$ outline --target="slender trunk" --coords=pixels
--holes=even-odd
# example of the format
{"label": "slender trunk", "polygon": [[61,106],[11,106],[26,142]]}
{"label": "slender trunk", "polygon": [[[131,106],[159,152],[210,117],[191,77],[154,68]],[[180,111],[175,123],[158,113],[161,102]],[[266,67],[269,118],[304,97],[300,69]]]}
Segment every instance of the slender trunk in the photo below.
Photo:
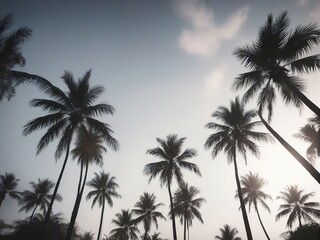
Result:
{"label": "slender trunk", "polygon": [[52,195],[52,197],[49,205],[48,210],[46,214],[45,220],[43,228],[43,236],[44,238],[44,233],[48,224],[54,201],[56,197],[57,192],[62,178],[66,165],[68,159],[69,153],[72,138],[72,134],[69,139],[66,151],[65,159],[63,163],[62,168],[59,175],[57,182],[55,186],[54,191]]}
{"label": "slender trunk", "polygon": [[38,204],[36,204],[35,208],[34,208],[30,217],[29,223],[32,221],[34,214],[38,206]]}
{"label": "slender trunk", "polygon": [[186,240],[186,214],[184,214],[184,240]]}
{"label": "slender trunk", "polygon": [[293,93],[297,95],[300,100],[313,112],[319,117],[320,117],[320,108],[316,105],[300,91],[297,88],[291,81],[286,81],[286,84],[287,82],[289,88],[293,91]]}
{"label": "slender trunk", "polygon": [[73,231],[77,216],[79,210],[82,197],[84,189],[86,182],[87,175],[88,169],[88,163],[87,161],[85,167],[85,172],[84,177],[80,191],[77,195],[76,199],[72,213],[70,221],[67,232],[66,239],[66,240],[70,240],[72,236]]}
{"label": "slender trunk", "polygon": [[254,203],[255,209],[258,216],[259,221],[267,238],[269,240],[270,240],[270,237],[269,237],[265,228],[263,224],[259,213],[258,208],[256,203]]}
{"label": "slender trunk", "polygon": [[2,193],[0,195],[0,208],[1,206],[3,201],[5,197],[5,195],[6,194]]}
{"label": "slender trunk", "polygon": [[83,161],[81,161],[80,164],[81,164],[80,169],[79,183],[78,186],[77,194],[80,194],[81,185],[82,181],[83,169]]}
{"label": "slender trunk", "polygon": [[248,240],[253,240],[249,222],[243,198],[240,182],[239,177],[237,164],[236,157],[236,144],[235,142],[233,147],[234,165],[235,175],[237,187],[242,213],[244,223],[247,237]]}
{"label": "slender trunk", "polygon": [[97,238],[97,240],[101,239],[100,238],[102,227],[104,214],[105,204],[105,200],[103,197],[103,202],[102,207],[100,221],[99,228]]}
{"label": "slender trunk", "polygon": [[299,208],[298,210],[298,217],[299,225],[300,229],[302,225],[301,218],[301,213]]}
{"label": "slender trunk", "polygon": [[187,228],[188,236],[188,240],[190,239],[189,232],[189,223],[187,221]]}
{"label": "slender trunk", "polygon": [[176,228],[175,217],[173,206],[172,194],[171,191],[170,184],[168,184],[168,189],[170,201],[171,215],[172,220],[173,236],[173,240],[177,240]]}
{"label": "slender trunk", "polygon": [[320,173],[303,157],[290,145],[265,121],[261,115],[261,113],[259,113],[259,116],[261,120],[270,133],[283,145],[298,162],[303,166],[316,181],[320,184]]}

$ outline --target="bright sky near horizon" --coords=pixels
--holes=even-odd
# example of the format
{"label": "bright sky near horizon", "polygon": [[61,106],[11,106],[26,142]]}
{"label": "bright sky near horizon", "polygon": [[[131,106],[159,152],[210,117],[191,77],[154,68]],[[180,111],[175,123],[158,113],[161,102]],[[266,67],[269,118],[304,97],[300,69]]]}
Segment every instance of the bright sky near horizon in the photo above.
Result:
{"label": "bright sky near horizon", "polygon": [[[161,188],[156,178],[148,185],[148,177],[142,174],[145,164],[158,160],[146,154],[146,150],[157,146],[156,138],[164,138],[171,133],[176,133],[180,137],[186,137],[184,148],[195,148],[199,155],[191,160],[199,166],[203,177],[184,172],[185,179],[189,184],[200,189],[199,197],[206,198],[201,210],[205,224],[195,221],[190,231],[190,239],[212,240],[226,223],[238,229],[240,238],[246,239],[238,200],[234,198],[236,188],[233,166],[227,164],[226,156],[222,153],[213,161],[209,152],[204,150],[204,143],[211,132],[203,126],[212,120],[211,115],[219,105],[229,106],[229,101],[242,92],[231,92],[231,82],[239,74],[247,70],[231,55],[235,48],[254,41],[260,26],[264,23],[269,13],[276,15],[287,9],[293,26],[315,22],[320,26],[320,2],[315,0],[254,1],[250,0],[230,1],[181,0],[143,1],[124,0],[116,1],[36,1],[0,0],[0,16],[13,12],[15,25],[12,30],[24,25],[33,29],[33,35],[21,46],[28,64],[20,70],[45,77],[61,88],[65,88],[60,78],[64,70],[70,70],[76,78],[81,77],[87,70],[92,69],[91,83],[102,85],[107,89],[100,99],[113,105],[116,110],[115,116],[106,116],[100,119],[111,125],[120,144],[120,150],[116,152],[108,151],[104,158],[104,170],[117,178],[122,199],[115,199],[113,208],[106,207],[103,230],[106,235],[113,227],[111,220],[122,209],[131,209],[145,190],[157,195],[157,201],[166,204],[160,209],[166,216],[169,210],[169,200],[166,188]],[[30,181],[47,178],[55,182],[61,169],[62,160],[55,161],[54,154],[56,143],[52,143],[40,154],[36,156],[36,144],[45,131],[22,137],[22,128],[28,121],[46,113],[27,105],[31,99],[46,97],[34,86],[20,86],[14,98],[0,102],[1,119],[0,124],[0,175],[10,171],[20,179],[18,190],[28,189]],[[286,230],[286,217],[275,222],[278,206],[282,203],[275,198],[288,185],[297,184],[308,192],[316,192],[313,200],[320,201],[319,185],[279,143],[271,144],[260,144],[261,155],[259,160],[249,154],[247,167],[239,157],[239,173],[245,176],[249,171],[258,172],[268,183],[263,190],[274,198],[268,202],[271,214],[261,208],[262,219],[271,239],[280,239],[279,235]],[[278,102],[271,125],[304,156],[308,145],[292,137],[312,114],[306,107],[300,112],[292,106],[285,107],[282,102]],[[63,212],[66,219],[70,219],[80,168],[70,158],[59,191],[63,198],[63,202],[54,204],[53,212]],[[91,203],[83,199],[77,221],[82,230],[98,232],[100,210],[96,205],[91,211]],[[0,210],[0,217],[8,222],[25,217],[25,213],[17,213],[19,208],[15,201],[6,200]],[[319,73],[305,76],[308,97],[319,106],[320,102],[319,95],[320,86]],[[265,237],[254,211],[250,211],[249,217],[254,239],[264,239]],[[159,231],[163,238],[172,239],[170,218],[166,221],[159,221]],[[88,180],[102,168],[90,166]],[[178,223],[178,235],[181,240],[183,229]],[[255,108],[253,100],[247,108]],[[319,160],[315,167],[320,170]],[[320,48],[316,47],[315,52],[319,53]]]}

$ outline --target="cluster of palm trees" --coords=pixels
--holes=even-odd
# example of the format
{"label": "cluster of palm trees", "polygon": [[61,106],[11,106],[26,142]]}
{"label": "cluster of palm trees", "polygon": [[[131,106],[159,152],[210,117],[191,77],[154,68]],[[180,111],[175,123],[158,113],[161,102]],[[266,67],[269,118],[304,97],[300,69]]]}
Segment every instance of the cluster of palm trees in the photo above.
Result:
{"label": "cluster of palm trees", "polygon": [[[287,11],[277,16],[269,15],[264,25],[260,28],[256,41],[251,44],[235,49],[234,54],[249,71],[238,75],[233,84],[233,90],[245,88],[245,94],[230,101],[229,107],[221,106],[211,115],[216,121],[207,123],[206,127],[213,131],[204,144],[205,149],[210,150],[214,159],[220,152],[225,152],[228,163],[233,163],[237,190],[236,197],[238,198],[248,240],[253,239],[245,204],[253,206],[266,237],[270,239],[262,222],[258,209],[258,202],[269,211],[265,200],[272,198],[260,190],[266,182],[256,174],[251,173],[241,178],[238,169],[238,154],[247,162],[247,152],[259,157],[259,148],[256,142],[273,142],[272,135],[293,155],[316,181],[320,184],[320,174],[308,160],[313,160],[320,155],[320,109],[304,95],[304,80],[297,74],[313,72],[320,69],[320,54],[308,55],[314,46],[320,43],[320,31],[316,24],[302,25],[291,30]],[[112,206],[112,198],[119,198],[115,177],[105,173],[96,173],[92,180],[86,181],[90,164],[103,165],[103,155],[109,148],[115,151],[119,150],[119,143],[113,136],[113,131],[110,125],[97,119],[106,114],[113,114],[115,110],[112,106],[104,102],[95,103],[104,91],[103,86],[91,86],[90,82],[91,70],[87,71],[82,77],[76,80],[71,72],[65,71],[61,77],[66,87],[65,91],[57,87],[47,80],[36,75],[13,70],[16,65],[24,66],[25,62],[20,46],[31,34],[31,28],[23,27],[8,35],[6,32],[12,23],[13,15],[7,15],[0,20],[0,100],[4,97],[9,99],[14,95],[16,86],[23,83],[35,83],[48,98],[34,99],[30,102],[31,106],[42,109],[46,114],[29,121],[23,128],[23,134],[28,135],[41,129],[47,129],[37,144],[37,154],[54,141],[58,140],[55,154],[56,160],[64,156],[64,160],[56,184],[47,179],[30,182],[33,191],[26,191],[19,193],[14,190],[18,181],[12,174],[1,175],[0,207],[7,194],[12,197],[18,199],[22,207],[20,211],[32,211],[29,221],[35,222],[35,212],[39,207],[42,212],[41,227],[40,236],[44,237],[53,220],[52,210],[55,200],[62,201],[58,191],[70,155],[77,160],[80,166],[79,180],[73,209],[66,232],[66,240],[72,239],[75,231],[77,217],[85,187],[88,186],[94,189],[88,193],[87,199],[93,198],[92,207],[97,203],[102,208],[97,239],[101,238],[105,204]],[[181,149],[186,138],[180,138],[175,134],[170,134],[164,139],[157,138],[158,147],[147,150],[147,154],[156,157],[159,161],[148,163],[142,172],[149,177],[149,182],[159,176],[160,186],[168,189],[170,211],[169,215],[172,224],[173,240],[177,240],[176,216],[183,225],[183,235],[185,240],[194,219],[204,222],[199,210],[205,199],[196,197],[200,190],[184,181],[182,170],[188,170],[201,177],[200,167],[188,160],[198,155],[195,149]],[[122,209],[111,222],[118,227],[110,231],[110,239],[138,239],[138,224],[143,223],[144,232],[141,239],[149,239],[158,238],[158,234],[150,235],[151,224],[158,226],[158,219],[166,219],[157,209],[163,203],[156,203],[154,194],[144,193],[131,211]],[[305,105],[315,114],[295,136],[310,143],[307,153],[308,161],[301,155],[271,127],[270,122],[273,115],[273,106],[278,94],[286,104],[292,104],[300,109]],[[298,220],[300,228],[303,221],[308,222],[313,221],[312,216],[320,218],[319,202],[306,202],[314,193],[305,194],[296,186],[289,186],[278,197],[286,202],[280,206],[276,219],[289,214],[287,226],[291,230],[293,221]],[[226,224],[217,239],[236,238],[237,230]],[[246,110],[245,104],[256,96],[258,109]],[[255,130],[264,125],[271,134]],[[173,193],[172,187],[175,181],[179,188]],[[267,121],[263,116],[267,110]],[[85,234],[89,239],[92,234]],[[260,117],[260,122],[254,119]]]}

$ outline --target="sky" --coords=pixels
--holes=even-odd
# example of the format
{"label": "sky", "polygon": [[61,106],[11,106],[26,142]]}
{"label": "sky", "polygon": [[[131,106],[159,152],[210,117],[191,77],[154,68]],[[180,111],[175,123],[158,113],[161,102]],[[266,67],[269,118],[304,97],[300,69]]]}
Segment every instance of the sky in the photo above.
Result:
{"label": "sky", "polygon": [[[204,144],[211,131],[203,127],[209,122],[214,120],[210,115],[220,106],[229,106],[229,101],[244,93],[231,91],[231,85],[236,76],[246,70],[232,55],[235,48],[252,43],[255,39],[260,27],[270,13],[277,15],[287,9],[293,27],[301,24],[320,23],[320,2],[316,0],[292,0],[272,1],[248,0],[232,1],[179,0],[109,1],[9,1],[1,0],[0,17],[13,12],[15,25],[10,29],[27,26],[33,29],[32,37],[25,42],[22,47],[27,64],[19,70],[43,76],[62,89],[66,89],[61,79],[65,69],[71,71],[76,79],[91,69],[91,84],[105,86],[105,91],[99,99],[114,106],[116,110],[114,115],[103,116],[99,119],[110,124],[120,145],[118,153],[109,149],[105,155],[103,168],[90,166],[88,179],[92,178],[95,172],[105,171],[116,177],[122,199],[114,199],[114,206],[106,208],[103,229],[105,235],[116,226],[110,222],[121,209],[131,209],[145,191],[156,194],[157,201],[166,204],[160,209],[166,217],[170,208],[167,190],[161,187],[157,178],[148,184],[148,177],[141,172],[146,164],[158,160],[146,154],[146,150],[157,146],[156,138],[163,138],[173,133],[186,138],[183,148],[195,148],[199,154],[190,161],[198,164],[203,177],[184,172],[185,181],[201,190],[199,196],[207,199],[201,208],[204,224],[195,221],[190,231],[190,239],[212,240],[222,226],[228,224],[238,229],[240,238],[246,239],[245,232],[238,200],[234,198],[236,188],[233,166],[228,164],[226,157],[222,152],[213,160],[210,153],[204,149]],[[1,119],[0,124],[0,175],[10,171],[20,179],[17,191],[29,190],[29,182],[47,178],[55,182],[61,169],[62,159],[54,161],[55,141],[36,156],[36,145],[45,130],[26,136],[21,135],[23,127],[29,120],[46,114],[39,109],[30,107],[29,100],[47,97],[34,86],[20,86],[14,98],[0,102]],[[280,239],[279,235],[286,230],[286,218],[274,221],[281,201],[276,198],[286,186],[296,184],[307,192],[315,192],[314,201],[320,201],[319,185],[279,143],[259,145],[261,153],[259,159],[249,155],[247,166],[241,157],[238,162],[240,176],[255,171],[269,183],[262,189],[274,199],[267,202],[271,210],[271,214],[261,208],[261,216],[271,239]],[[277,101],[271,126],[304,156],[308,145],[293,137],[313,114],[306,107],[301,111]],[[65,218],[70,220],[79,174],[79,166],[70,157],[59,190],[64,200],[53,205],[53,212],[63,212]],[[77,220],[79,227],[85,231],[98,232],[100,209],[97,205],[91,209],[91,202],[83,199]],[[7,222],[26,217],[24,212],[17,213],[19,207],[16,202],[6,199],[0,210],[0,217]],[[306,81],[306,95],[319,106],[319,73],[303,76]],[[249,218],[254,239],[265,239],[264,234],[254,211],[250,211]],[[152,228],[151,232],[160,231],[163,238],[172,239],[171,224],[168,216],[166,221],[159,220],[159,229]],[[178,239],[183,237],[183,227],[178,223]],[[254,100],[248,103],[247,109],[256,108]],[[315,167],[320,170],[319,160]],[[319,53],[320,47],[313,50]],[[90,189],[86,187],[85,196]],[[142,233],[144,227],[138,226]]]}

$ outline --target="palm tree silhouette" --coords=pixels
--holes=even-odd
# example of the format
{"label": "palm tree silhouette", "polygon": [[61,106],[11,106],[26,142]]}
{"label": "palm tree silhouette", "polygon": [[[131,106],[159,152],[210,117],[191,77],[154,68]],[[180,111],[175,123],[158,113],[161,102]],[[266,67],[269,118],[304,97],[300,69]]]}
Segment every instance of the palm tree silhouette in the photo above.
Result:
{"label": "palm tree silhouette", "polygon": [[152,235],[151,236],[150,240],[166,240],[168,239],[164,239],[159,237],[160,233],[156,233],[156,232]]}
{"label": "palm tree silhouette", "polygon": [[177,240],[176,227],[175,220],[175,216],[173,208],[173,200],[171,190],[171,185],[174,178],[176,179],[179,184],[183,182],[183,176],[181,168],[192,171],[198,175],[201,176],[200,170],[196,164],[188,162],[187,159],[191,158],[197,155],[195,149],[187,149],[182,152],[182,146],[186,138],[178,138],[178,136],[174,134],[169,134],[165,140],[157,138],[157,142],[161,145],[159,147],[147,150],[147,154],[152,155],[161,159],[159,162],[150,163],[146,165],[143,171],[145,174],[150,176],[149,183],[151,180],[159,175],[160,181],[161,186],[165,185],[168,189],[169,196],[170,202],[172,223],[173,233],[173,239]]}
{"label": "palm tree silhouette", "polygon": [[116,218],[112,220],[112,223],[116,225],[118,227],[112,230],[111,229],[110,235],[111,233],[110,239],[125,240],[138,240],[137,232],[138,233],[140,232],[139,231],[135,224],[135,222],[133,218],[133,214],[131,211],[122,209],[121,212],[116,214]]}
{"label": "palm tree silhouette", "polygon": [[226,224],[225,226],[224,224],[224,227],[219,229],[220,231],[220,236],[216,235],[215,238],[215,239],[226,240],[241,240],[241,238],[240,237],[236,237],[236,236],[238,233],[237,229],[236,228],[232,228],[230,225]]}
{"label": "palm tree silhouette", "polygon": [[21,44],[27,39],[31,36],[32,30],[28,27],[21,27],[17,30],[12,31],[9,35],[6,33],[13,23],[13,14],[8,14],[0,19],[0,102],[5,96],[8,100],[15,95],[15,88],[19,85],[23,83],[32,83],[39,86],[40,88],[44,88],[48,84],[48,80],[36,75],[31,74],[24,72],[13,70],[16,66],[24,67],[26,61],[21,50]]}
{"label": "palm tree silhouette", "polygon": [[95,234],[90,231],[85,231],[80,238],[80,240],[93,240],[94,235]]}
{"label": "palm tree silhouette", "polygon": [[211,122],[206,125],[207,128],[215,130],[217,131],[210,135],[205,144],[206,149],[212,148],[212,157],[215,158],[219,152],[223,150],[227,155],[228,163],[234,163],[235,176],[237,187],[242,213],[244,223],[248,239],[248,240],[252,240],[252,235],[246,211],[243,198],[239,177],[237,163],[237,159],[236,155],[237,151],[243,156],[246,162],[246,156],[247,148],[254,156],[259,156],[259,149],[257,145],[253,140],[267,142],[272,140],[267,133],[258,132],[253,130],[254,127],[261,125],[261,121],[251,121],[257,114],[255,110],[245,111],[244,107],[244,103],[240,101],[237,96],[234,101],[230,101],[230,109],[221,106],[211,115],[221,121],[222,124]]}
{"label": "palm tree silhouette", "polygon": [[316,115],[320,116],[320,109],[303,94],[304,86],[303,79],[295,75],[298,73],[309,73],[320,69],[319,60],[320,62],[320,55],[318,54],[304,57],[312,50],[312,47],[320,43],[320,30],[316,24],[301,25],[291,30],[289,29],[290,21],[286,10],[276,18],[271,14],[269,14],[265,24],[260,28],[257,39],[254,43],[235,49],[234,54],[250,71],[239,75],[235,80],[233,85],[234,89],[247,88],[243,98],[246,101],[259,93],[258,100],[258,106],[260,110],[267,108],[269,121],[272,117],[273,105],[276,98],[276,90],[278,90],[285,103],[290,103],[301,109],[302,106],[301,101],[312,110]]}
{"label": "palm tree silhouette", "polygon": [[[267,199],[272,199],[271,196],[263,192],[261,189],[266,183],[263,178],[260,177],[258,173],[254,173],[250,172],[246,175],[241,177],[242,191],[242,192],[244,199],[244,203],[249,205],[249,211],[250,211],[252,204],[257,214],[259,221],[268,240],[270,240],[270,238],[262,222],[260,214],[258,208],[258,203],[260,203],[269,213],[271,212],[268,206],[265,201]],[[236,194],[236,197],[238,197],[238,194]]]}
{"label": "palm tree silhouette", "polygon": [[58,138],[59,140],[55,154],[56,159],[60,158],[63,152],[65,152],[65,158],[58,178],[48,210],[44,228],[45,228],[49,218],[57,191],[59,187],[69,155],[70,146],[74,135],[78,133],[81,128],[86,127],[96,133],[100,133],[103,137],[104,141],[114,150],[118,150],[118,141],[111,136],[113,132],[108,124],[95,119],[95,117],[104,114],[113,114],[114,108],[110,105],[103,103],[93,104],[96,99],[101,95],[104,90],[103,86],[97,86],[91,87],[90,82],[91,70],[89,70],[76,82],[73,76],[70,72],[66,71],[62,77],[63,81],[67,85],[68,91],[64,92],[56,86],[51,85],[44,89],[45,93],[49,95],[50,99],[33,99],[30,106],[39,107],[49,112],[49,114],[30,121],[24,126],[23,132],[24,136],[43,128],[49,128],[40,140],[37,146],[37,154],[41,152],[49,143]]}
{"label": "palm tree silhouette", "polygon": [[84,189],[86,182],[88,170],[89,163],[95,163],[101,166],[103,165],[103,158],[102,154],[107,151],[103,145],[103,139],[101,135],[98,135],[87,129],[83,128],[78,134],[76,142],[76,146],[71,152],[74,158],[78,158],[78,162],[79,162],[81,166],[80,171],[80,175],[78,187],[78,190],[74,207],[69,225],[67,234],[66,238],[67,240],[71,239],[72,234],[75,223],[80,205]]}
{"label": "palm tree silhouette", "polygon": [[[33,191],[26,190],[22,193],[20,201],[19,200],[20,205],[23,205],[19,211],[20,212],[22,211],[29,212],[31,209],[32,211],[30,218],[30,221],[32,221],[35,212],[38,207],[45,213],[51,199],[53,196],[50,192],[54,186],[54,183],[52,182],[48,179],[43,179],[45,180],[38,179],[38,183],[32,182],[30,182],[31,187]],[[62,201],[62,197],[58,194],[56,194],[55,199],[56,197],[56,200],[61,202]]]}
{"label": "palm tree silhouette", "polygon": [[86,199],[88,200],[92,198],[93,196],[93,200],[91,208],[95,205],[96,202],[98,202],[99,207],[102,207],[98,234],[97,236],[97,240],[101,239],[100,238],[103,220],[105,204],[107,202],[111,208],[113,204],[112,198],[119,198],[121,197],[117,192],[118,185],[115,180],[117,179],[115,177],[111,177],[109,173],[100,172],[100,174],[95,173],[95,177],[86,184],[94,189],[94,190],[90,191],[87,195]]}
{"label": "palm tree silhouette", "polygon": [[180,217],[180,221],[184,226],[184,240],[186,240],[186,234],[187,230],[189,236],[189,226],[192,226],[192,222],[194,218],[197,218],[202,224],[203,222],[202,216],[199,210],[199,207],[200,209],[202,203],[205,202],[205,198],[195,198],[197,194],[201,193],[200,192],[196,187],[192,186],[189,187],[187,183],[182,183],[174,194],[174,204],[173,202],[175,214]]}
{"label": "palm tree silhouette", "polygon": [[151,224],[154,223],[157,229],[158,227],[158,223],[157,218],[163,219],[167,219],[162,215],[162,213],[156,210],[165,204],[161,203],[156,204],[156,196],[153,195],[155,194],[150,194],[146,192],[142,195],[141,195],[139,200],[135,205],[133,210],[132,208],[132,213],[133,213],[138,216],[135,220],[137,224],[138,223],[143,222],[143,224],[145,232],[142,239],[145,240],[148,238],[150,229],[151,229]]}
{"label": "palm tree silhouette", "polygon": [[311,216],[318,218],[320,218],[320,209],[315,207],[320,207],[320,202],[307,202],[310,198],[310,197],[314,196],[314,192],[311,192],[304,195],[304,191],[299,189],[297,185],[286,186],[285,191],[281,191],[279,196],[276,198],[282,200],[286,203],[279,206],[279,212],[276,216],[276,220],[278,220],[282,217],[289,215],[286,226],[290,229],[292,229],[292,226],[295,221],[298,220],[300,228],[302,225],[302,218],[306,222],[315,222]]}
{"label": "palm tree silhouette", "polygon": [[314,117],[309,119],[308,124],[307,124],[301,128],[297,134],[294,134],[294,136],[305,141],[306,142],[310,143],[310,145],[307,150],[307,157],[309,161],[313,164],[315,161],[316,157],[320,157],[320,117],[316,116]]}
{"label": "palm tree silhouette", "polygon": [[16,178],[14,174],[10,173],[5,173],[5,175],[0,175],[0,208],[2,204],[2,203],[6,196],[7,195],[8,195],[12,198],[18,200],[20,200],[21,197],[20,196],[21,193],[17,191],[15,191],[16,186],[17,187],[19,179]]}

